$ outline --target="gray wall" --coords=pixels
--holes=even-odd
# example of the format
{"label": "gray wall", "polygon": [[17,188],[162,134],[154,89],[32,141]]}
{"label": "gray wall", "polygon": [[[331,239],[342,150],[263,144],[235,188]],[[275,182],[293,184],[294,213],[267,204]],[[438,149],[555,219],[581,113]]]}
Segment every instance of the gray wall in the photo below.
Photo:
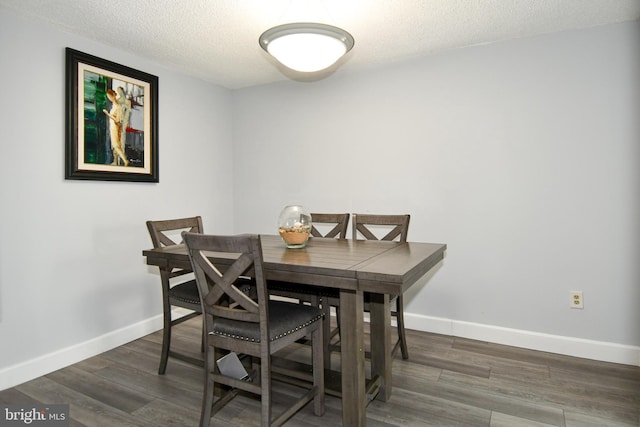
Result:
{"label": "gray wall", "polygon": [[[640,263],[640,82],[640,24],[634,22],[449,51],[359,74],[337,74],[315,84],[288,82],[240,90],[234,93],[235,213],[237,230],[273,232],[280,207],[291,202],[302,203],[312,211],[411,213],[410,240],[448,243],[449,250],[441,269],[409,292],[406,309],[409,327],[594,357],[606,346],[614,352],[620,349],[613,343],[631,346],[628,361],[637,364],[640,341]],[[584,310],[569,309],[569,291],[584,291]],[[583,349],[586,339],[593,348]]]}
{"label": "gray wall", "polygon": [[[0,122],[3,165],[0,169],[1,212],[0,233],[0,389],[26,374],[35,376],[39,373],[160,327],[161,300],[158,273],[144,264],[141,251],[151,245],[144,221],[201,214],[207,231],[225,233],[233,232],[231,142],[231,92],[108,47],[51,28],[44,24],[19,17],[0,7],[0,76],[4,102],[0,103]],[[159,128],[160,184],[64,181],[65,111],[65,50],[67,46],[159,76]]]}

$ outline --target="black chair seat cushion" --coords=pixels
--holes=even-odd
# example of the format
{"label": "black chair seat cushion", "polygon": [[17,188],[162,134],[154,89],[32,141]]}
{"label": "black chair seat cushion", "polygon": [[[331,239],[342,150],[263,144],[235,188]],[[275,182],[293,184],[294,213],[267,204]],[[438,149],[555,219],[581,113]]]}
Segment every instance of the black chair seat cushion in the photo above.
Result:
{"label": "black chair seat cushion", "polygon": [[[269,301],[269,340],[273,341],[290,334],[321,319],[323,315],[320,309],[316,307],[280,301]],[[214,321],[213,330],[210,334],[220,335],[236,339],[254,342],[260,342],[260,333],[259,324],[255,323],[239,321],[222,318],[216,318]]]}
{"label": "black chair seat cushion", "polygon": [[[184,282],[174,286],[169,290],[170,298],[190,304],[200,304],[200,298],[196,282],[195,280]],[[255,280],[240,278],[234,284],[244,293],[250,294],[253,287],[255,287]]]}
{"label": "black chair seat cushion", "polygon": [[170,298],[187,303],[192,304],[200,304],[200,299],[198,290],[197,285],[195,279],[190,281],[184,282],[176,285],[170,288],[169,292]]}

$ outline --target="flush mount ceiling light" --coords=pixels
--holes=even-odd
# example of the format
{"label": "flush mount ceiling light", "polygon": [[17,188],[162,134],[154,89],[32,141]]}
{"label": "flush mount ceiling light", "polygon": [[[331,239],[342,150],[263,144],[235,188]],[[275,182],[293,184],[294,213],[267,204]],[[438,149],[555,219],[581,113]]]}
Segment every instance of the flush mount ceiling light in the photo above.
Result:
{"label": "flush mount ceiling light", "polygon": [[274,27],[264,32],[259,39],[260,46],[267,52],[288,68],[302,72],[313,72],[322,70],[331,66],[354,46],[354,38],[346,31],[330,25],[315,23],[292,23]]}

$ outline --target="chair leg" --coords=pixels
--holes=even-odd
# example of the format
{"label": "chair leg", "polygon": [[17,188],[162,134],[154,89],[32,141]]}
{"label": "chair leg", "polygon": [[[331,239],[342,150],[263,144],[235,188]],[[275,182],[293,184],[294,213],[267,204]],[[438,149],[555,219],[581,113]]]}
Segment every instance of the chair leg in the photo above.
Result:
{"label": "chair leg", "polygon": [[266,355],[261,358],[260,362],[261,398],[261,427],[269,427],[271,424],[271,418],[272,414],[271,407],[271,368],[270,355]]}
{"label": "chair leg", "polygon": [[161,354],[161,358],[159,367],[158,372],[159,375],[165,375],[167,365],[171,339],[171,329],[172,325],[171,312],[171,307],[167,300],[163,305],[163,334]]}
{"label": "chair leg", "polygon": [[207,349],[205,356],[204,377],[204,387],[200,423],[200,427],[209,427],[212,414],[211,411],[213,403],[215,383],[213,378],[210,374],[210,370],[215,369],[215,355],[208,355],[210,349]]}
{"label": "chair leg", "polygon": [[324,359],[326,355],[324,341],[324,325],[320,325],[312,334],[312,355],[313,377],[313,385],[316,389],[316,393],[314,397],[314,414],[317,416],[323,416],[325,408],[324,394]]}
{"label": "chair leg", "polygon": [[405,360],[409,358],[406,339],[404,320],[404,316],[403,297],[401,293],[396,299],[396,316],[398,337],[400,344],[401,351],[402,357]]}

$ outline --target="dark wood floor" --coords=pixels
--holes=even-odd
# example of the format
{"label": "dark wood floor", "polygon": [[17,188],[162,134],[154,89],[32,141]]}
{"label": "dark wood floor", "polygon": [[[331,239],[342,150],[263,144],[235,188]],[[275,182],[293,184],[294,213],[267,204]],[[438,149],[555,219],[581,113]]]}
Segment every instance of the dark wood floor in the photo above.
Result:
{"label": "dark wood floor", "polygon": [[[422,332],[408,331],[410,360],[406,361],[397,356],[393,366],[393,396],[389,402],[374,401],[367,407],[367,425],[372,426],[564,426],[568,427],[603,426],[640,426],[640,368],[593,361]],[[161,334],[155,333],[113,350],[7,390],[0,391],[0,403],[70,403],[71,426],[194,426],[198,424],[202,383],[202,369],[171,359],[165,376],[157,375]],[[212,419],[212,425],[243,427],[259,425],[259,400],[239,395]],[[311,406],[306,407],[288,422],[287,426],[336,426],[342,424],[340,399],[328,396],[326,400],[326,414],[322,417],[314,417]],[[199,352],[199,318],[177,326],[173,344]],[[297,389],[292,386],[276,383],[274,390],[277,406]],[[302,357],[308,348],[301,346],[287,351],[287,357]],[[331,363],[338,368],[338,357]]]}

